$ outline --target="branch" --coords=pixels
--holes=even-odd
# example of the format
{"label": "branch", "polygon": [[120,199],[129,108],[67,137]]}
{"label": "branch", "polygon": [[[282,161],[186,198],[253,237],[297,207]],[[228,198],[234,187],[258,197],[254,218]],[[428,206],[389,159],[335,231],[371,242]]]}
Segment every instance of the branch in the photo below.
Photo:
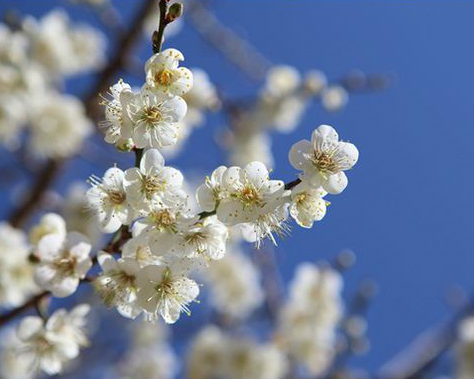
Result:
{"label": "branch", "polygon": [[[141,34],[143,24],[146,17],[153,9],[156,0],[145,0],[141,8],[132,22],[129,30],[119,38],[114,54],[107,65],[99,74],[95,86],[84,99],[84,103],[87,115],[93,119],[97,118],[97,95],[101,92],[106,91],[116,73],[122,68],[125,63],[127,57],[131,52],[135,42]],[[53,182],[66,160],[57,159],[55,160],[49,160],[38,174],[31,187],[30,193],[19,207],[13,210],[8,218],[10,224],[14,227],[20,227],[25,223],[30,215],[40,203],[46,191]]]}
{"label": "branch", "polygon": [[386,379],[414,379],[420,377],[437,363],[440,358],[456,341],[458,325],[465,317],[474,311],[474,298],[470,302],[455,314],[450,321],[439,327],[426,330],[419,335],[403,350],[383,366],[375,376],[375,378]]}

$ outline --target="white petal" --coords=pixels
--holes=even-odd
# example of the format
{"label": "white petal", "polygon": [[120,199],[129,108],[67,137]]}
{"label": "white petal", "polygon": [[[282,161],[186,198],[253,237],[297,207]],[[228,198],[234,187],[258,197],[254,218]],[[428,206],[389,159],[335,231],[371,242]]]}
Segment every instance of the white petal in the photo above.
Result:
{"label": "white petal", "polygon": [[66,277],[57,283],[54,283],[52,288],[51,289],[52,294],[56,297],[60,297],[60,298],[69,296],[75,292],[77,288],[79,283],[79,279],[74,277]]}
{"label": "white petal", "polygon": [[343,171],[339,172],[339,173],[329,176],[328,180],[321,183],[323,187],[328,193],[333,194],[338,194],[342,192],[346,187],[348,183],[348,181],[347,177]]}
{"label": "white petal", "polygon": [[339,153],[345,155],[350,167],[354,166],[358,160],[359,156],[359,152],[355,145],[346,142],[342,142],[340,143],[339,144]]}
{"label": "white petal", "polygon": [[197,199],[198,202],[203,211],[205,211],[209,212],[214,210],[215,206],[215,200],[213,192],[206,184],[201,184],[197,189],[196,193]]}
{"label": "white petal", "polygon": [[28,340],[34,335],[41,331],[43,327],[43,321],[40,317],[34,316],[25,316],[17,327],[17,334],[18,338],[24,341]]}
{"label": "white petal", "polygon": [[313,145],[324,141],[333,142],[337,142],[339,138],[338,134],[335,130],[335,129],[328,125],[322,124],[324,125],[320,125],[317,129],[313,131],[311,141]]}
{"label": "white petal", "polygon": [[177,122],[182,120],[186,114],[187,110],[187,104],[181,97],[177,96],[175,96],[169,100],[164,103],[164,107],[165,105],[170,110],[169,112],[174,122]]}
{"label": "white petal", "polygon": [[222,185],[227,189],[232,192],[232,191],[236,191],[241,185],[240,179],[241,175],[241,169],[240,167],[232,166],[227,169],[223,174],[222,179]]}
{"label": "white petal", "polygon": [[259,188],[265,184],[269,180],[269,175],[268,171],[266,167],[262,162],[255,161],[246,165],[240,176],[245,175],[248,180],[257,188]]}
{"label": "white petal", "polygon": [[306,140],[301,140],[294,144],[291,148],[289,154],[289,159],[290,163],[295,169],[299,170],[303,169],[308,159],[304,155],[310,153],[312,149],[312,145],[310,141]]}
{"label": "white petal", "polygon": [[144,153],[140,163],[140,170],[144,173],[148,173],[150,169],[154,167],[160,169],[164,166],[165,162],[163,157],[157,149],[149,149]]}

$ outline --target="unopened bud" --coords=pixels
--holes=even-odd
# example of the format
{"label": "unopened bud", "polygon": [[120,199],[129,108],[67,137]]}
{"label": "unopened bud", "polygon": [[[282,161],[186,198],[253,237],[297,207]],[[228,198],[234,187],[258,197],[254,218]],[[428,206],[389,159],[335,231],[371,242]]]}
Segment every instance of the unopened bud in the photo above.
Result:
{"label": "unopened bud", "polygon": [[166,16],[166,22],[168,23],[172,22],[181,16],[183,12],[183,4],[181,3],[173,3],[169,8],[168,12]]}
{"label": "unopened bud", "polygon": [[116,148],[121,152],[131,152],[134,146],[133,140],[130,138],[126,139],[122,138],[115,143]]}

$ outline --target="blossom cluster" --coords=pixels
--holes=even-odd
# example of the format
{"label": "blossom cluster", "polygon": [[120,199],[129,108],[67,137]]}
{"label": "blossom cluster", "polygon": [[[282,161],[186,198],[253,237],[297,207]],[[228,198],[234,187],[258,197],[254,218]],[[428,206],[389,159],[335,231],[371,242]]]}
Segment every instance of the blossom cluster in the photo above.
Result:
{"label": "blossom cluster", "polygon": [[50,375],[58,374],[68,362],[78,357],[81,348],[88,346],[89,342],[86,331],[86,317],[91,307],[87,304],[81,304],[69,311],[62,309],[55,311],[46,321],[38,316],[26,316],[16,328],[16,333],[10,333],[3,342],[6,348],[2,351],[1,373],[10,378],[32,378],[39,369]]}
{"label": "blossom cluster", "polygon": [[120,80],[110,88],[109,96],[103,100],[106,120],[101,124],[105,131],[105,141],[114,144],[121,150],[128,151],[134,147],[139,148],[155,147],[168,156],[177,152],[189,134],[191,129],[202,124],[204,117],[203,111],[217,108],[219,104],[215,88],[204,71],[197,69],[192,70],[178,65],[185,58],[177,49],[167,49],[162,52],[151,57],[146,64],[145,68],[146,76],[146,83],[137,91],[132,90],[130,85]]}
{"label": "blossom cluster", "polygon": [[[189,314],[201,291],[200,279],[210,287],[211,304],[218,313],[235,322],[243,320],[262,305],[265,296],[258,269],[237,245],[243,239],[259,248],[266,238],[277,245],[277,238],[289,233],[291,217],[300,227],[309,228],[325,216],[328,203],[325,196],[340,194],[349,183],[345,173],[358,161],[358,150],[353,144],[341,141],[332,126],[321,125],[312,132],[311,140],[298,141],[289,151],[289,161],[297,171],[297,179],[287,183],[272,177],[264,146],[253,147],[271,126],[286,132],[295,127],[310,98],[319,95],[328,110],[335,90],[320,72],[309,73],[303,81],[291,67],[279,67],[271,70],[256,108],[243,115],[235,132],[236,141],[242,137],[245,142],[234,146],[243,157],[233,157],[234,166],[218,166],[191,191],[181,171],[166,164],[165,158],[179,149],[192,128],[203,123],[204,111],[216,109],[220,103],[216,90],[203,70],[183,68],[184,55],[176,49],[169,48],[152,55],[145,64],[145,83],[138,89],[121,80],[110,87],[110,93],[102,98],[105,114],[101,127],[107,142],[123,152],[135,152],[136,164],[123,170],[116,166],[108,168],[101,178],[92,174],[84,199],[74,194],[63,213],[70,215],[68,224],[58,213],[47,213],[31,228],[28,236],[6,224],[0,226],[0,306],[11,307],[19,305],[32,296],[69,297],[85,281],[90,282],[105,306],[116,309],[123,317],[171,324],[177,322],[183,312]],[[55,158],[74,153],[92,128],[78,99],[61,94],[57,87],[65,76],[100,66],[102,56],[92,53],[100,50],[101,38],[91,29],[71,25],[63,13],[54,12],[39,21],[27,18],[18,32],[0,28],[0,70],[14,69],[19,78],[10,83],[0,74],[0,89],[9,88],[8,101],[20,100],[18,113],[0,112],[0,140],[9,143],[19,136],[21,126],[33,127],[30,144],[40,153]],[[262,343],[224,333],[216,328],[204,329],[195,340],[188,359],[188,370],[191,378],[201,379],[212,377],[278,379],[287,375],[289,358],[303,364],[315,375],[323,372],[334,353],[335,331],[342,311],[340,303],[341,279],[335,271],[307,264],[299,270],[288,300],[278,317],[278,331],[275,341]],[[38,368],[49,374],[56,374],[88,344],[84,328],[88,306],[81,305],[68,312],[62,308],[51,315],[28,316],[21,321],[5,355],[14,372],[19,367]],[[159,372],[162,378],[171,378],[176,370],[173,353],[162,337],[151,343],[139,343],[125,358],[126,363],[116,375],[127,378],[140,373],[144,378]],[[110,243],[97,250],[95,224],[102,233],[111,234]],[[1,41],[14,38],[24,41],[24,48],[17,51]],[[38,71],[38,86],[33,90],[22,85],[35,81],[21,77]],[[77,212],[84,204],[93,219],[85,222]],[[41,111],[23,112],[23,104],[37,105]],[[18,123],[11,122],[18,115],[29,117]],[[17,254],[1,254],[8,250]]]}
{"label": "blossom cluster", "polygon": [[69,156],[79,151],[83,141],[93,130],[91,122],[88,118],[83,103],[73,95],[62,93],[60,90],[66,78],[100,68],[104,61],[105,38],[98,30],[86,25],[72,23],[63,11],[53,10],[38,21],[29,15],[16,26],[11,28],[5,24],[0,24],[0,143],[11,150],[16,149],[21,145],[24,127],[29,131],[28,147],[39,156],[57,158]]}

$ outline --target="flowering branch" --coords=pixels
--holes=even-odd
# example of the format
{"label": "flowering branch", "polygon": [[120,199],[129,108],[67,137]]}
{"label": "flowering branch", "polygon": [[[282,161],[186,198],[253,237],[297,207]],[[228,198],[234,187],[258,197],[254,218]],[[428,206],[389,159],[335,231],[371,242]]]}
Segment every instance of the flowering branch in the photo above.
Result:
{"label": "flowering branch", "polygon": [[[99,75],[95,86],[84,99],[87,114],[93,118],[97,118],[97,95],[107,89],[111,80],[117,72],[121,69],[132,49],[141,32],[143,24],[147,16],[152,10],[156,0],[145,0],[135,19],[131,22],[131,26],[127,33],[123,34],[118,41],[115,53]],[[34,182],[31,186],[31,190],[28,196],[18,208],[14,209],[8,218],[11,226],[18,227],[25,223],[30,214],[39,206],[44,195],[58,174],[65,161],[58,159],[50,159],[36,177]]]}

